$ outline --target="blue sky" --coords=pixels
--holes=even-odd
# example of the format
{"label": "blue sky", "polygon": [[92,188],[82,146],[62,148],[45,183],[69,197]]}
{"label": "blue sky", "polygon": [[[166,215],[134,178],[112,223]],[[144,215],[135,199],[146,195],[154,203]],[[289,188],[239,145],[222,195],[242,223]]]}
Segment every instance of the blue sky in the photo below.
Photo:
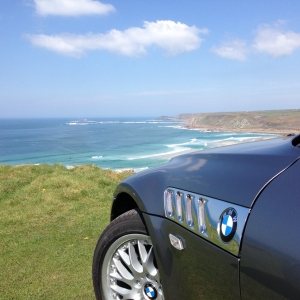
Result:
{"label": "blue sky", "polygon": [[282,109],[300,108],[300,0],[246,0],[242,1],[234,0],[219,1],[207,0],[166,1],[119,0],[103,2],[92,0],[8,0],[0,3],[0,117],[117,117],[175,115],[180,113]]}

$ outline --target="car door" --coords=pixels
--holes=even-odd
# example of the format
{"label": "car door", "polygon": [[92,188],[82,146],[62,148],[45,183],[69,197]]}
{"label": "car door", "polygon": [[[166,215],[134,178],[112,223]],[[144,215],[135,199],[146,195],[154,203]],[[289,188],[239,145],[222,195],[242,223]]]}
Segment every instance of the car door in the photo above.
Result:
{"label": "car door", "polygon": [[300,299],[300,192],[300,160],[298,160],[268,184],[256,201],[253,207],[248,220],[244,234],[241,252],[240,282],[242,299]]}
{"label": "car door", "polygon": [[[205,299],[240,299],[239,284],[239,270],[238,266],[239,262],[239,258],[231,254],[209,242],[169,220],[155,216],[144,215],[145,220],[148,225],[148,229],[152,238],[157,261],[160,269],[161,278],[165,299],[179,300],[186,299],[192,300]],[[184,243],[185,249],[181,251],[176,249],[171,245],[169,235],[171,233],[180,238]]]}

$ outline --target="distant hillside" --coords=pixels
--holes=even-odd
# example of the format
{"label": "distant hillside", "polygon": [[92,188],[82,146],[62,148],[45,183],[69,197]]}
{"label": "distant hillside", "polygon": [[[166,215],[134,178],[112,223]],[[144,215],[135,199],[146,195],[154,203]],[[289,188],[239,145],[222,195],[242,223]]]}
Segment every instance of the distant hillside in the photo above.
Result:
{"label": "distant hillside", "polygon": [[200,129],[214,131],[239,131],[256,132],[277,133],[281,134],[294,133],[300,133],[300,109],[296,109],[292,110],[280,110],[258,111],[238,112],[204,113],[178,114],[174,119],[183,121],[187,124],[187,128],[194,129]]}

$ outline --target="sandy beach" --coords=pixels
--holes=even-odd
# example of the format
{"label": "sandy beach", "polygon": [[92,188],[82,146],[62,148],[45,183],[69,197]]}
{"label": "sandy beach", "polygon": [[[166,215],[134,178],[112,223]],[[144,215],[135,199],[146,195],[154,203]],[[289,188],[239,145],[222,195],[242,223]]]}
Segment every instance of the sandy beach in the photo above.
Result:
{"label": "sandy beach", "polygon": [[194,127],[190,125],[186,125],[188,126],[183,127],[192,130],[196,130],[210,132],[239,132],[250,133],[269,134],[273,134],[283,136],[291,135],[293,134],[295,135],[300,134],[300,131],[296,129],[285,129],[287,130],[270,128],[269,129],[249,128],[238,128],[233,130],[232,128],[224,127],[214,127],[210,126]]}

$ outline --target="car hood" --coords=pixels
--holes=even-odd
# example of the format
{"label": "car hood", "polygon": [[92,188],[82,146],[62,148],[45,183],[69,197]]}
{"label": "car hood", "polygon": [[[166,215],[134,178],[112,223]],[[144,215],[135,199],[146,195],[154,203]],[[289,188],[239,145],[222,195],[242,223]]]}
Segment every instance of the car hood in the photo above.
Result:
{"label": "car hood", "polygon": [[115,196],[122,192],[130,193],[137,203],[142,211],[159,215],[164,215],[163,202],[164,191],[169,187],[171,187],[222,200],[231,203],[250,208],[255,198],[266,184],[286,168],[298,158],[300,154],[300,150],[292,145],[292,139],[279,138],[275,139],[216,148],[204,151],[199,151],[175,157],[168,163],[159,167],[133,175],[121,183],[115,192]]}

